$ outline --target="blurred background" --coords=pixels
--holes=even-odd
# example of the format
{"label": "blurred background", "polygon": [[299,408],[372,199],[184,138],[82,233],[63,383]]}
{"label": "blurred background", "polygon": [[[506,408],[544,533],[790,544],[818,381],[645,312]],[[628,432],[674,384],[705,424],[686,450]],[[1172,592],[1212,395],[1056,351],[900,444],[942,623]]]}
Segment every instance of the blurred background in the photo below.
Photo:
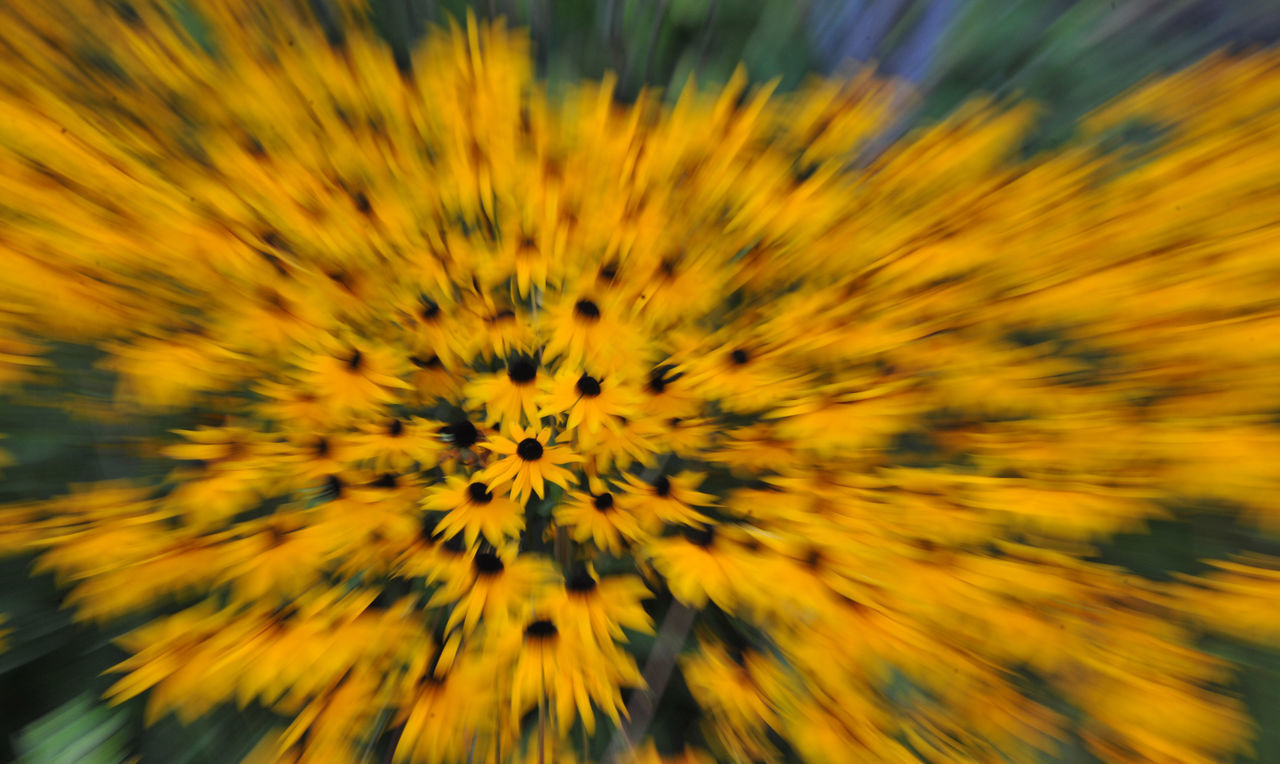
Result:
{"label": "blurred background", "polygon": [[[946,114],[977,94],[1034,99],[1043,108],[1025,151],[1045,150],[1069,137],[1079,116],[1146,77],[1186,65],[1216,50],[1268,47],[1280,39],[1280,0],[645,0],[370,0],[373,19],[403,68],[410,66],[408,52],[429,26],[473,12],[480,17],[502,16],[530,30],[540,71],[551,85],[616,72],[620,99],[631,99],[645,86],[676,94],[692,74],[708,88],[726,80],[740,61],[754,83],[777,79],[784,90],[815,74],[836,76],[865,65],[910,83],[916,96],[903,104],[887,140]],[[239,761],[271,720],[264,709],[223,710],[185,729],[171,717],[145,729],[139,702],[111,709],[95,700],[111,680],[99,675],[124,656],[109,640],[134,625],[124,622],[111,634],[74,627],[49,576],[28,579],[30,559],[0,560],[0,609],[10,625],[22,624],[0,655],[0,759],[33,762],[123,761],[129,754],[164,763]],[[138,464],[110,445],[128,438],[132,424],[81,423],[49,408],[8,400],[0,405],[0,429],[21,470],[7,470],[0,485],[0,502],[60,494],[69,483],[148,473],[155,465]],[[1202,522],[1155,524],[1151,536],[1114,540],[1105,559],[1156,579],[1198,569],[1202,558],[1228,556],[1241,546],[1236,526],[1207,512]],[[1280,761],[1280,653],[1218,639],[1203,645],[1244,667],[1240,688],[1259,724],[1258,761]],[[61,368],[78,368],[85,402],[108,400],[113,381],[88,358],[55,357]],[[678,687],[669,692],[655,726],[676,725],[690,700]],[[1068,761],[1093,761],[1079,748],[1068,752]],[[322,20],[329,0],[312,0]]]}

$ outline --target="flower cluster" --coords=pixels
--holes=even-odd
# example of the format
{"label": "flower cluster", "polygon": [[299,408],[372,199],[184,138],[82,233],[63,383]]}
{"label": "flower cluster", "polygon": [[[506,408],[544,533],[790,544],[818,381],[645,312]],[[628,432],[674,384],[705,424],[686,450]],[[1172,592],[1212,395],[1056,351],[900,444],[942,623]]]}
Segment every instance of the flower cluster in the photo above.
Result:
{"label": "flower cluster", "polygon": [[[608,80],[549,94],[534,78],[524,37],[486,23],[435,33],[402,71],[351,2],[335,35],[287,4],[203,3],[194,22],[159,5],[65,1],[0,9],[0,263],[0,384],[79,413],[179,422],[171,433],[130,443],[137,456],[174,461],[161,477],[73,486],[66,495],[3,508],[0,545],[54,573],[83,621],[149,616],[126,636],[114,701],[146,694],[148,714],[192,720],[223,704],[261,703],[285,719],[261,750],[288,761],[350,760],[382,744],[400,761],[563,761],[624,754],[638,761],[1035,761],[1073,735],[1108,761],[1214,762],[1246,745],[1242,705],[1221,688],[1230,666],[1194,648],[1199,627],[1275,635],[1276,562],[1262,555],[1220,564],[1221,573],[1174,583],[1142,579],[1098,560],[1097,544],[1174,514],[1177,501],[1215,499],[1274,531],[1279,486],[1280,250],[1277,58],[1217,59],[1145,87],[1091,118],[1075,142],[1049,157],[1017,157],[1031,109],[978,103],[862,162],[851,161],[884,127],[896,88],[868,76],[810,83],[794,94],[749,88],[742,71],[722,90],[617,103]],[[704,748],[661,757],[630,697],[660,703],[664,649],[702,712],[680,735]],[[52,346],[90,346],[118,384],[109,407],[69,389],[43,355]],[[1160,127],[1158,154],[1108,152],[1104,139],[1129,122]]]}

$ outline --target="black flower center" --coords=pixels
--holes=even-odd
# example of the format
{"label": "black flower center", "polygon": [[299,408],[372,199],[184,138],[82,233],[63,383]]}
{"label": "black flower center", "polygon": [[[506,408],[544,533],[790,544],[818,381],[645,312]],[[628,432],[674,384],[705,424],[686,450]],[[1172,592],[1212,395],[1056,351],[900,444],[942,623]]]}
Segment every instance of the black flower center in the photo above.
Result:
{"label": "black flower center", "polygon": [[653,486],[655,493],[660,497],[667,497],[670,495],[672,486],[668,477],[664,475],[665,476],[660,476],[654,481]]}
{"label": "black flower center", "polygon": [[681,417],[673,417],[668,420],[668,425],[673,428],[678,428],[682,421],[683,421]]}
{"label": "black flower center", "polygon": [[748,352],[741,348],[733,350],[730,354],[730,359],[732,363],[739,366],[747,364],[750,359]]}
{"label": "black flower center", "polygon": [[599,272],[599,277],[608,282],[612,282],[617,278],[618,272],[618,265],[615,263],[608,263],[601,268]]}
{"label": "black flower center", "polygon": [[669,374],[675,367],[669,364],[664,364],[656,367],[650,372],[647,386],[650,391],[655,394],[662,394],[665,390],[666,386],[680,378],[684,374]]}
{"label": "black flower center", "polygon": [[438,317],[440,313],[440,308],[438,304],[431,300],[427,299],[423,299],[421,308],[418,315],[425,321],[431,321]]}
{"label": "black flower center", "polygon": [[542,457],[544,449],[541,443],[536,438],[526,438],[518,444],[516,452],[519,457],[525,461],[537,461]]}
{"label": "black flower center", "polygon": [[471,502],[478,504],[488,504],[493,498],[492,494],[484,483],[478,482],[472,482],[468,487],[468,492]]}
{"label": "black flower center", "polygon": [[558,631],[553,622],[547,619],[540,619],[532,622],[525,628],[525,635],[527,639],[541,640],[553,638],[557,635]]}
{"label": "black flower center", "polygon": [[392,489],[398,487],[397,477],[390,473],[383,473],[374,481],[370,485],[374,487]]}
{"label": "black flower center", "polygon": [[595,302],[585,298],[577,301],[574,308],[575,314],[580,318],[590,321],[598,320],[600,317],[600,311]]}
{"label": "black flower center", "polygon": [[594,590],[597,585],[596,579],[592,577],[585,567],[578,567],[569,578],[566,582],[566,590],[578,593],[586,593]]}
{"label": "black flower center", "polygon": [[389,421],[387,428],[387,435],[394,437],[398,437],[402,435],[404,431],[404,424],[400,419],[396,418]]}
{"label": "black flower center", "polygon": [[537,367],[531,360],[520,358],[509,363],[508,368],[508,377],[513,383],[521,385],[526,384],[534,380],[537,374]]}
{"label": "black flower center", "polygon": [[330,444],[328,439],[324,437],[319,437],[314,446],[314,452],[317,457],[322,458],[328,456],[330,449]]}
{"label": "black flower center", "polygon": [[325,495],[331,499],[341,498],[344,490],[344,482],[336,475],[330,475],[326,480],[324,490]]}
{"label": "black flower center", "polygon": [[417,368],[441,368],[442,362],[438,355],[433,355],[429,358],[423,358],[418,356],[414,356],[409,359]]}
{"label": "black flower center", "polygon": [[449,424],[444,428],[445,432],[454,445],[460,448],[470,448],[478,441],[479,434],[475,426],[470,422],[466,420],[462,420]]}
{"label": "black flower center", "polygon": [[705,528],[686,528],[684,531],[685,538],[691,543],[700,547],[707,547],[711,545],[714,540],[715,535],[713,527],[709,526]]}
{"label": "black flower center", "polygon": [[613,508],[614,504],[614,500],[611,493],[607,492],[593,496],[593,506],[600,511],[607,511]]}
{"label": "black flower center", "polygon": [[481,552],[476,554],[474,561],[474,566],[478,574],[487,576],[501,573],[505,567],[501,559],[495,554],[488,552]]}
{"label": "black flower center", "polygon": [[355,349],[346,361],[346,367],[351,371],[357,371],[362,367],[364,359],[362,351]]}
{"label": "black flower center", "polygon": [[583,396],[591,398],[598,397],[601,393],[601,387],[599,381],[588,375],[584,374],[578,380],[576,384],[577,391]]}

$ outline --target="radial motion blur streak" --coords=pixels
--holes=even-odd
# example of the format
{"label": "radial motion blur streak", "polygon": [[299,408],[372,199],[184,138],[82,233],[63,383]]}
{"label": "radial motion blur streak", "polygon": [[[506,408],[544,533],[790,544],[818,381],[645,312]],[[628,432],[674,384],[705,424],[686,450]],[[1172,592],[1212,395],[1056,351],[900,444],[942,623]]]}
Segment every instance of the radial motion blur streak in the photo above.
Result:
{"label": "radial motion blur streak", "polygon": [[[1256,693],[1249,666],[1273,666],[1280,633],[1280,185],[1280,56],[1270,51],[1217,54],[1136,87],[1078,121],[1052,149],[1033,151],[1041,106],[1018,98],[971,98],[939,122],[903,129],[903,107],[919,103],[925,62],[902,62],[908,81],[867,69],[789,87],[756,82],[743,67],[721,85],[625,93],[617,77],[547,85],[525,32],[470,15],[393,54],[360,2],[57,2],[0,7],[0,378],[7,459],[0,550],[7,556],[0,682],[33,690],[14,746],[35,762],[69,749],[104,760],[205,760],[460,762],[1152,762],[1206,764],[1265,754],[1274,707]],[[110,659],[107,672],[33,661],[47,640],[82,640]],[[53,464],[41,451],[70,432],[79,458]],[[946,34],[954,18],[936,8],[917,43]],[[1180,533],[1204,553],[1169,554]]]}

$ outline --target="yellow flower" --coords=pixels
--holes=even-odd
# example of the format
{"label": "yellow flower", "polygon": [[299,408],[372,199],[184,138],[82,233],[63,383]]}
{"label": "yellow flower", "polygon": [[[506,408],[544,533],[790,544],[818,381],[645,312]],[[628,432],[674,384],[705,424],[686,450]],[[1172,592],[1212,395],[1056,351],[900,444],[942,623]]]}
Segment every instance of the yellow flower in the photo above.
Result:
{"label": "yellow flower", "polygon": [[565,431],[572,432],[581,440],[588,443],[605,427],[618,427],[619,420],[632,416],[635,410],[633,397],[624,385],[611,378],[594,376],[584,371],[579,373],[571,365],[555,376],[549,391],[542,400],[539,416],[552,416],[568,413]]}
{"label": "yellow flower", "polygon": [[616,726],[620,723],[623,710],[620,688],[624,686],[639,687],[643,681],[635,664],[628,654],[612,646],[581,641],[571,634],[563,633],[553,618],[535,613],[522,628],[511,628],[497,638],[494,647],[495,661],[510,667],[511,697],[510,716],[513,724],[525,710],[538,705],[538,697],[544,693],[559,722],[559,733],[563,735],[570,729],[573,719],[580,718],[590,735],[595,731],[595,720],[592,704],[604,712]]}
{"label": "yellow flower", "polygon": [[410,385],[399,377],[404,371],[403,366],[388,350],[371,346],[361,347],[353,346],[336,355],[325,352],[315,353],[299,363],[305,374],[303,378],[307,385],[329,404],[341,410],[365,411],[395,400],[394,389],[406,389]]}
{"label": "yellow flower", "polygon": [[539,395],[537,361],[526,357],[515,357],[508,361],[505,373],[481,375],[466,385],[465,394],[468,400],[485,411],[487,423],[491,426],[500,426],[502,432],[508,435],[524,425],[533,426],[539,422],[537,402]]}
{"label": "yellow flower", "polygon": [[699,525],[709,521],[706,515],[696,510],[696,506],[709,507],[715,504],[715,496],[695,490],[704,478],[700,475],[689,471],[670,476],[661,474],[647,482],[636,475],[625,475],[624,493],[619,497],[620,504],[639,520],[643,528],[650,532],[656,532],[665,523],[684,525]]}
{"label": "yellow flower", "polygon": [[501,631],[513,617],[518,620],[528,613],[530,597],[554,579],[554,571],[546,560],[530,555],[517,556],[508,552],[480,552],[473,554],[471,575],[461,575],[445,581],[443,587],[435,592],[427,606],[434,607],[443,604],[453,604],[454,608],[446,623],[446,631],[461,623],[464,633],[474,631],[483,616],[487,628]]}
{"label": "yellow flower", "polygon": [[647,536],[637,519],[627,510],[618,504],[614,494],[602,485],[597,493],[575,491],[567,492],[553,510],[553,516],[556,524],[568,529],[573,540],[578,543],[590,543],[600,550],[616,555],[621,555],[626,544],[642,539]]}
{"label": "yellow flower", "polygon": [[435,487],[423,501],[423,508],[447,512],[437,525],[438,529],[446,538],[461,532],[468,547],[474,545],[481,534],[489,544],[501,549],[508,539],[517,539],[525,525],[524,509],[522,505],[505,497],[493,494],[485,483],[460,476],[448,476],[444,484]]}
{"label": "yellow flower", "polygon": [[566,489],[574,476],[562,466],[582,460],[566,447],[548,445],[550,431],[546,428],[535,430],[517,427],[512,430],[513,439],[498,436],[481,446],[501,457],[482,473],[483,480],[492,488],[498,488],[510,483],[510,496],[513,501],[522,502],[532,494],[540,498],[545,496],[547,481]]}

